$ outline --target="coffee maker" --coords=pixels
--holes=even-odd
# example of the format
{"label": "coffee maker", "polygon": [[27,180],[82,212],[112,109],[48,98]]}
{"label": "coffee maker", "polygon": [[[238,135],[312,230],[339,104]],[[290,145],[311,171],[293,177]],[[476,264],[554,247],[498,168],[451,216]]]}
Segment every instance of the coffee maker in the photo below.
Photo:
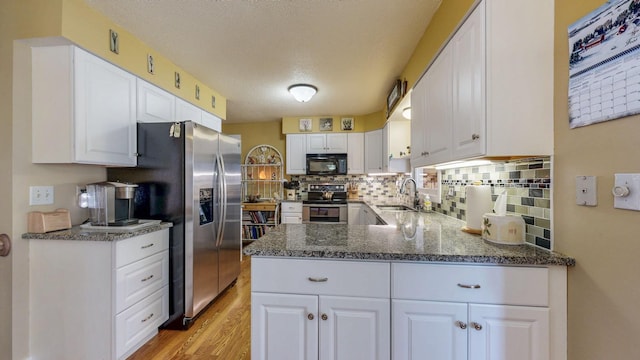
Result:
{"label": "coffee maker", "polygon": [[88,207],[90,210],[90,221],[92,226],[123,226],[136,224],[140,221],[133,217],[134,200],[135,192],[138,185],[115,182],[99,182],[86,185],[86,193],[88,197]]}

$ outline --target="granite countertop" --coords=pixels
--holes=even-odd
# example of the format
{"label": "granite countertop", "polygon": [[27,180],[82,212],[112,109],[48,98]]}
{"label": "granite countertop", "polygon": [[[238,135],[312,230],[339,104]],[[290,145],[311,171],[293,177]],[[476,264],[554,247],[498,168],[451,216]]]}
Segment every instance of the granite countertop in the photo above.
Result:
{"label": "granite countertop", "polygon": [[161,223],[150,225],[140,229],[129,231],[124,231],[121,229],[113,228],[113,232],[106,228],[103,230],[94,230],[83,228],[79,226],[74,226],[70,229],[57,231],[46,233],[26,233],[22,235],[22,239],[66,240],[81,241],[116,241],[134,237],[161,230],[172,227],[173,223],[168,222]]}
{"label": "granite countertop", "polygon": [[438,213],[406,212],[396,212],[380,211],[375,206],[371,206],[388,225],[299,224],[285,224],[279,225],[259,239],[246,246],[243,250],[244,255],[281,257],[315,258],[388,261],[415,261],[471,263],[527,265],[551,265],[574,266],[576,260],[567,256],[530,245],[499,245],[484,240],[479,236],[466,233],[460,230],[466,222]]}

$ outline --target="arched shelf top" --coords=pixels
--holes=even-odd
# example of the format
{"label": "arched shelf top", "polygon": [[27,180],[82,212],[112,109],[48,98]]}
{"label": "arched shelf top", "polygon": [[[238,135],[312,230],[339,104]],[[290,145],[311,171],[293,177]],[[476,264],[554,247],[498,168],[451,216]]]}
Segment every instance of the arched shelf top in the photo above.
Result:
{"label": "arched shelf top", "polygon": [[278,149],[270,145],[265,144],[261,144],[254,147],[248,152],[245,158],[244,165],[282,165],[282,156]]}

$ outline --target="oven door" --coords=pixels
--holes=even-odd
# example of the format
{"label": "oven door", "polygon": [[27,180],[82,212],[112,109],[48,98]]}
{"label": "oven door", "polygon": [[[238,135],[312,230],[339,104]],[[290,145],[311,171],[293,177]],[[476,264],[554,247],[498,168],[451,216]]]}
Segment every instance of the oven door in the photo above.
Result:
{"label": "oven door", "polygon": [[343,224],[347,224],[347,204],[303,204],[303,215],[302,219],[303,223],[320,223]]}

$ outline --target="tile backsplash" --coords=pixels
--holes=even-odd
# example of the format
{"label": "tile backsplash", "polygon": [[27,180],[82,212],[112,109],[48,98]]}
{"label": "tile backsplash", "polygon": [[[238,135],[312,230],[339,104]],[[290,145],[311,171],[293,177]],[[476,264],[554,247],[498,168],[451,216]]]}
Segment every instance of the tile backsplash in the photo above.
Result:
{"label": "tile backsplash", "polygon": [[[547,249],[553,249],[551,225],[551,158],[541,157],[492,163],[485,165],[442,170],[441,179],[441,203],[432,202],[432,210],[466,221],[466,202],[465,187],[474,183],[492,186],[492,200],[495,201],[499,194],[506,190],[507,198],[507,213],[522,216],[526,224],[526,242]],[[407,176],[406,174],[377,176],[357,175],[335,176],[317,176],[295,175],[291,176],[291,181],[299,181],[301,185],[299,193],[302,199],[306,199],[306,185],[310,183],[327,182],[345,183],[350,182],[358,184],[359,197],[373,203],[396,201],[406,203],[410,201],[408,195],[400,195],[398,189]],[[454,195],[448,195],[451,188]]]}
{"label": "tile backsplash", "polygon": [[[466,221],[466,203],[465,186],[475,183],[492,186],[492,199],[494,203],[498,195],[505,191],[507,195],[507,214],[521,215],[526,224],[526,242],[547,249],[552,249],[551,214],[551,198],[552,194],[551,181],[551,160],[549,157],[531,158],[456,169],[442,170],[441,178],[442,194],[441,204],[434,204],[433,210]],[[453,196],[448,195],[449,189],[453,189]]]}

